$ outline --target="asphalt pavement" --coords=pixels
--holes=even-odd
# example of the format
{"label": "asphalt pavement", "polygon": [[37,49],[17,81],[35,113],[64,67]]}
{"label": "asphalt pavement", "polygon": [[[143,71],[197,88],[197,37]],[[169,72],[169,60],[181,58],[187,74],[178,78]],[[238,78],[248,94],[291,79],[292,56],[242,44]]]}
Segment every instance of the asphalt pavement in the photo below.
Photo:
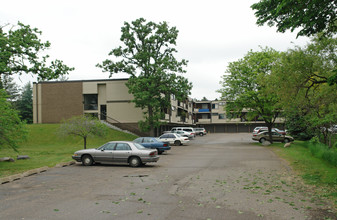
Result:
{"label": "asphalt pavement", "polygon": [[59,219],[152,219],[156,220],[165,219],[173,220],[178,219],[219,220],[228,219],[336,219],[326,202],[321,200],[305,187],[287,164],[266,147],[255,145],[251,138],[251,134],[243,133],[227,134],[211,134],[201,137],[197,137],[186,146],[172,146],[171,150],[161,155],[159,161],[139,168],[132,168],[126,165],[96,165],[88,167],[83,166],[79,163],[70,166],[55,168],[0,185],[0,219],[50,220]]}

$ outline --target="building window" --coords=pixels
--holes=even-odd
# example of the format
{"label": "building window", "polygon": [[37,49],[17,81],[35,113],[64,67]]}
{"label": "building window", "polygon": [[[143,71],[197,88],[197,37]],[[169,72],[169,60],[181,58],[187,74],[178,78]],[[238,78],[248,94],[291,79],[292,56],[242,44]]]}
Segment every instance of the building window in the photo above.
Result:
{"label": "building window", "polygon": [[216,103],[217,104],[212,104],[212,109],[218,109],[218,104]]}
{"label": "building window", "polygon": [[84,110],[98,110],[98,95],[96,94],[85,94],[87,95],[83,95],[84,99]]}
{"label": "building window", "polygon": [[219,119],[225,119],[225,114],[219,114]]}

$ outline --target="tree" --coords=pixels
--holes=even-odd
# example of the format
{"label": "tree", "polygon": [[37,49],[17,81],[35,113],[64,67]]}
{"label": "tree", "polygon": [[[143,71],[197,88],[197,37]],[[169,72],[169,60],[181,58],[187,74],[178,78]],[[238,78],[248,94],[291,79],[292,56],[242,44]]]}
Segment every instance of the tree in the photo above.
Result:
{"label": "tree", "polygon": [[335,70],[337,66],[337,38],[315,37],[312,42],[304,47],[296,47],[283,53],[278,63],[275,63],[270,81],[272,81],[271,85],[276,85],[269,91],[278,94],[280,103],[286,114],[286,116],[297,117],[297,121],[292,121],[292,126],[296,128],[300,128],[297,132],[310,134],[312,130],[316,130],[318,133],[323,134],[323,142],[329,144],[332,135],[327,131],[332,125],[336,124],[337,118],[337,97],[332,94],[337,94],[337,85],[329,85],[326,83],[329,78],[335,74]]}
{"label": "tree", "polygon": [[174,27],[170,28],[166,22],[161,22],[157,24],[153,22],[148,22],[143,18],[139,18],[131,23],[125,22],[121,30],[121,40],[125,46],[120,46],[112,50],[109,54],[115,56],[115,61],[107,59],[97,66],[103,69],[104,72],[109,72],[110,76],[115,73],[124,72],[130,75],[127,85],[129,91],[134,97],[133,101],[137,107],[141,108],[144,113],[144,120],[139,122],[140,128],[144,131],[150,131],[154,134],[154,129],[160,126],[164,108],[169,110],[171,105],[170,96],[173,95],[179,100],[185,100],[190,93],[192,86],[187,79],[175,73],[186,73],[183,67],[187,65],[187,60],[177,61],[173,54],[178,51],[174,48],[179,31]]}
{"label": "tree", "polygon": [[251,9],[256,10],[255,15],[257,18],[257,25],[263,25],[266,23],[270,26],[276,26],[278,31],[283,33],[289,29],[293,32],[295,29],[300,28],[297,36],[311,36],[321,32],[328,34],[332,34],[337,32],[337,2],[330,0],[282,0],[278,1],[272,0],[260,0],[259,2],[252,5]]}
{"label": "tree", "polygon": [[76,116],[64,121],[61,125],[59,129],[59,132],[61,136],[66,136],[70,135],[79,136],[83,138],[84,144],[84,149],[86,149],[87,139],[88,137],[93,136],[97,136],[102,137],[106,136],[107,133],[109,128],[104,124],[103,124],[97,119],[92,117],[86,116]]}
{"label": "tree", "polygon": [[222,99],[226,100],[226,114],[230,117],[236,117],[242,114],[243,111],[247,111],[246,120],[253,120],[258,117],[262,117],[268,128],[270,136],[270,140],[272,141],[271,135],[271,131],[276,119],[279,115],[280,109],[278,105],[278,96],[274,93],[269,93],[267,90],[268,79],[270,76],[273,65],[279,59],[280,53],[270,48],[265,48],[258,52],[249,51],[243,59],[229,63],[226,73],[223,77],[222,86],[223,88],[218,91],[222,94]]}
{"label": "tree", "polygon": [[9,147],[16,151],[17,151],[18,143],[22,142],[26,138],[27,134],[25,123],[21,122],[17,112],[6,99],[7,99],[7,95],[5,91],[2,89],[0,89],[0,113],[1,111],[0,118],[0,149],[4,147]]}
{"label": "tree", "polygon": [[32,123],[33,121],[33,95],[32,86],[30,82],[23,87],[22,93],[17,101],[15,106],[19,113],[20,118],[28,123]]}
{"label": "tree", "polygon": [[8,75],[0,75],[0,88],[2,88],[7,92],[8,96],[7,100],[12,103],[17,100],[17,99],[19,96],[19,88],[17,84],[14,81],[13,77],[12,77]]}
{"label": "tree", "polygon": [[[36,28],[30,28],[30,26],[18,22],[17,26],[8,27],[9,25],[0,27],[0,79],[2,79],[3,75],[8,75],[8,76],[16,74],[22,75],[23,74],[33,74],[38,76],[38,80],[49,80],[57,78],[62,75],[66,74],[74,69],[63,64],[63,61],[59,60],[51,61],[50,65],[47,65],[47,60],[49,55],[40,56],[41,53],[50,48],[50,41],[43,42],[37,37],[43,33]],[[0,83],[0,88],[3,88],[1,81]]]}
{"label": "tree", "polygon": [[[302,0],[304,1],[284,0],[279,1],[271,0],[261,0],[261,1],[252,5],[251,8],[256,10],[255,15],[257,18],[257,24],[262,25],[266,23],[270,26],[277,25],[277,31],[282,32],[282,33],[289,29],[293,31],[297,28],[301,28],[297,35],[298,36],[311,36],[318,35],[321,37],[331,36],[337,33],[337,2],[329,0]],[[324,83],[328,82],[331,85],[337,84],[337,69],[334,70],[334,75],[330,76]]]}

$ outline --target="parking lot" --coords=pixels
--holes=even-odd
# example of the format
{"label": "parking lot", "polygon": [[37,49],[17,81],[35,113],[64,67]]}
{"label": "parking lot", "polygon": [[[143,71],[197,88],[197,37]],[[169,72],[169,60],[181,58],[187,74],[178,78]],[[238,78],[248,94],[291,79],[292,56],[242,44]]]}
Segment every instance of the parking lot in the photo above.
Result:
{"label": "parking lot", "polygon": [[256,145],[251,140],[251,134],[245,133],[227,134],[211,134],[201,137],[197,137],[186,146],[172,146],[171,150],[160,156],[160,160],[156,163],[150,163],[144,167],[132,168],[126,165],[98,165],[87,167],[83,166],[79,163],[67,167],[50,169],[46,172],[31,176],[12,182],[0,185],[0,213],[1,219],[157,219],[296,219],[314,219],[325,214],[325,202],[319,200],[302,186],[299,179],[293,174],[291,169],[268,148]]}

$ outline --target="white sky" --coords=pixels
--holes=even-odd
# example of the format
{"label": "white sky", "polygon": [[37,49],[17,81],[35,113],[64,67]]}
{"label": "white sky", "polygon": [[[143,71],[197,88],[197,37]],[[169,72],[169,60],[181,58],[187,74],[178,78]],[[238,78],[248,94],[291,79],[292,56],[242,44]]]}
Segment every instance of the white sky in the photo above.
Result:
{"label": "white sky", "polygon": [[[0,26],[7,23],[16,24],[18,20],[27,25],[37,28],[42,31],[41,39],[51,41],[51,48],[48,52],[52,59],[61,59],[67,65],[76,69],[69,74],[69,80],[100,79],[107,79],[110,74],[102,72],[100,68],[94,66],[108,57],[108,53],[114,48],[123,44],[120,40],[121,28],[125,21],[130,22],[138,18],[143,17],[148,21],[160,22],[167,21],[170,27],[176,26],[179,31],[176,58],[189,60],[185,77],[193,83],[192,98],[201,99],[205,97],[212,100],[221,96],[215,91],[220,88],[221,76],[225,74],[228,63],[240,59],[251,49],[255,51],[259,50],[259,46],[268,46],[280,51],[284,51],[297,45],[303,46],[308,42],[308,38],[300,37],[296,40],[296,33],[276,33],[276,29],[267,26],[259,27],[255,24],[256,20],[254,13],[250,6],[260,0],[212,0],[208,1],[192,0],[173,0],[169,1],[155,0],[98,0],[94,1],[78,0],[10,0],[1,2],[0,13]],[[21,77],[21,84],[30,81],[36,81],[31,77]],[[111,78],[127,78],[127,74],[117,74]]]}

